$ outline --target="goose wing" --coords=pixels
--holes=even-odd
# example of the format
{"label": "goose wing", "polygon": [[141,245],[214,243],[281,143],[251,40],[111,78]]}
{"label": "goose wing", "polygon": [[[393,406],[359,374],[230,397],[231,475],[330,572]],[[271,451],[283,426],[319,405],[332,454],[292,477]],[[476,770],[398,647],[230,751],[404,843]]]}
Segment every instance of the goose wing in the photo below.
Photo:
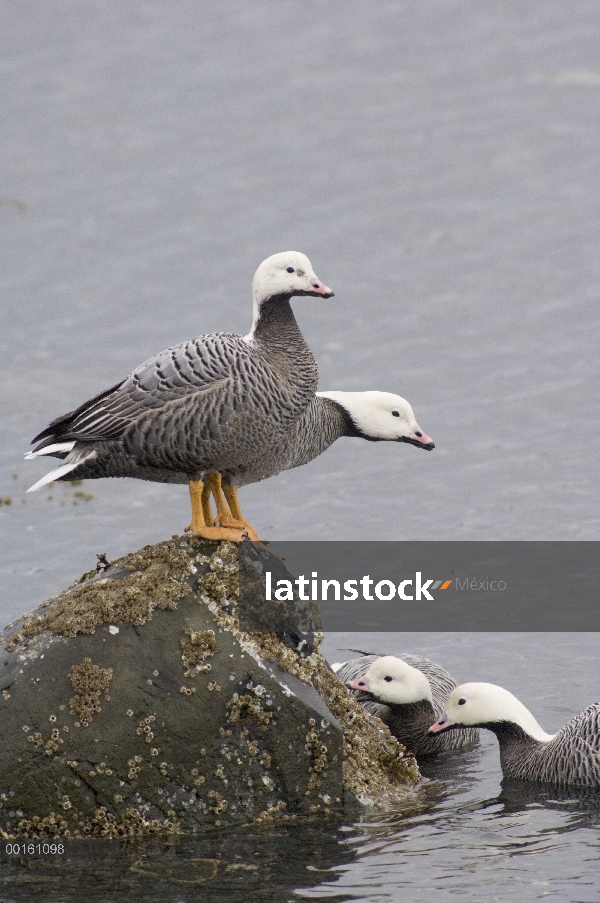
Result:
{"label": "goose wing", "polygon": [[538,769],[535,775],[536,780],[565,784],[571,783],[586,786],[600,787],[600,702],[596,702],[571,719],[542,750],[538,757]]}
{"label": "goose wing", "polygon": [[85,403],[75,410],[52,421],[33,441],[52,437],[68,440],[96,441],[119,438],[135,419],[149,410],[166,413],[184,400],[188,401],[196,396],[206,398],[211,396],[222,409],[226,408],[228,394],[225,387],[235,381],[236,371],[239,377],[243,377],[243,359],[249,348],[239,336],[222,334],[202,337],[187,341],[159,353],[142,364],[124,380]]}
{"label": "goose wing", "polygon": [[[215,334],[184,342],[149,359],[124,380],[87,402],[77,409],[52,421],[33,441],[40,443],[36,450],[58,441],[92,442],[107,440],[122,440],[129,451],[148,464],[162,466],[178,465],[183,467],[196,465],[207,456],[206,448],[219,442],[224,427],[229,423],[228,440],[231,446],[247,432],[256,447],[259,442],[259,424],[275,410],[283,413],[292,408],[289,394],[260,355],[250,354],[248,343],[239,335]],[[248,420],[253,428],[248,430]]]}

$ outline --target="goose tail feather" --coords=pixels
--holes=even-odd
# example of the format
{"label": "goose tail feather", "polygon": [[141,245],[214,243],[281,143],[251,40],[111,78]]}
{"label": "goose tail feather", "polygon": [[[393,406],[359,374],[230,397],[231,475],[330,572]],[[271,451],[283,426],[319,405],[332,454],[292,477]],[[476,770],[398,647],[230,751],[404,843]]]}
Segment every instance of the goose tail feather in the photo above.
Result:
{"label": "goose tail feather", "polygon": [[76,469],[82,464],[97,457],[97,451],[93,449],[91,450],[76,450],[70,453],[66,462],[48,473],[26,491],[31,492],[36,491],[46,485],[62,478]]}
{"label": "goose tail feather", "polygon": [[48,455],[55,456],[64,457],[71,451],[72,451],[76,441],[70,441],[72,442],[55,443],[25,454],[25,460],[30,460],[40,456],[44,456]]}

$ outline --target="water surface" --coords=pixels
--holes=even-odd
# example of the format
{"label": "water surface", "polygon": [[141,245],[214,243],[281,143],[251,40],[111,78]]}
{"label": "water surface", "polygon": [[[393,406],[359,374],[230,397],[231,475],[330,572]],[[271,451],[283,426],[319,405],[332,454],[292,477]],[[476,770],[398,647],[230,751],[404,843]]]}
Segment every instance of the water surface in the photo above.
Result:
{"label": "water surface", "polygon": [[[81,899],[165,903],[216,903],[227,900],[256,902],[309,900],[416,903],[462,899],[474,902],[551,900],[572,903],[596,903],[600,895],[600,792],[564,790],[502,780],[497,743],[492,733],[482,732],[480,746],[465,753],[450,753],[421,762],[422,771],[432,782],[406,811],[373,812],[356,821],[300,821],[260,827],[215,830],[169,843],[151,842],[120,848],[117,843],[72,844],[63,860],[0,856],[0,900],[26,903],[43,898],[48,903],[78,903]],[[349,657],[348,647],[386,653],[408,651],[424,654],[444,664],[458,681],[483,679],[505,685],[529,707],[545,729],[552,733],[597,697],[598,635],[586,634],[330,634],[323,646],[331,661]]]}
{"label": "water surface", "polygon": [[191,336],[216,330],[246,333],[251,319],[250,283],[257,264],[274,251],[292,248],[308,253],[319,276],[337,292],[333,300],[296,299],[298,320],[319,361],[321,389],[392,390],[408,398],[437,447],[431,454],[406,445],[342,439],[311,465],[243,490],[246,516],[270,539],[597,539],[599,534],[597,344],[600,304],[600,75],[596,2],[525,4],[504,0],[388,0],[383,3],[264,0],[243,7],[231,0],[82,4],[76,0],[6,0],[0,11],[2,146],[0,225],[3,256],[0,329],[3,440],[0,455],[1,505],[3,610],[15,615],[94,566],[96,552],[116,556],[181,531],[190,519],[186,488],[125,481],[86,483],[81,498],[62,488],[24,493],[50,466],[42,460],[22,462],[31,438],[51,420],[112,385],[153,353]]}
{"label": "water surface", "polygon": [[[244,511],[266,539],[598,539],[598,390],[600,170],[600,27],[596,2],[525,4],[507,0],[384,0],[376,5],[358,0],[259,0],[245,6],[226,0],[84,4],[74,0],[5,0],[0,10],[2,136],[0,146],[2,441],[0,449],[1,615],[4,623],[93,567],[99,552],[111,558],[182,531],[189,518],[186,488],[127,481],[100,481],[24,494],[49,465],[21,460],[32,438],[49,421],[113,384],[151,354],[193,335],[218,330],[246,333],[251,319],[250,282],[257,263],[273,252],[293,247],[310,255],[317,274],[337,292],[333,301],[295,300],[300,325],[319,362],[321,389],[396,391],[409,399],[437,450],[427,454],[408,446],[343,439],[309,466],[243,490]],[[457,900],[598,900],[598,809],[593,801],[501,786],[494,739],[470,755],[435,766],[448,791],[420,815],[366,819],[359,824],[232,833],[63,868],[25,864],[2,870],[5,899],[87,899],[172,900],[268,899]],[[522,697],[547,729],[554,729],[598,696],[596,638],[472,641],[471,636],[422,641],[419,648],[465,679],[497,679]],[[205,878],[210,866],[188,861],[221,858],[216,880]],[[179,883],[166,875],[173,859],[180,863]],[[399,648],[419,652],[410,637]]]}

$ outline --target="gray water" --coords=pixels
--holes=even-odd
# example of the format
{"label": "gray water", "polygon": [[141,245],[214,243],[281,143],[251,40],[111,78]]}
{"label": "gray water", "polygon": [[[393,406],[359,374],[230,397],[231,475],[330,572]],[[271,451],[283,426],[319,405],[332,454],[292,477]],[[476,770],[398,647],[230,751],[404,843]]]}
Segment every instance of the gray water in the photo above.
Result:
{"label": "gray water", "polygon": [[[347,842],[357,855],[351,864],[341,866],[334,880],[325,881],[319,890],[326,899],[344,891],[363,902],[396,901],[404,903],[425,903],[463,899],[471,903],[541,900],[595,903],[600,899],[600,792],[563,791],[502,779],[497,741],[490,732],[481,732],[481,745],[470,753],[441,755],[421,764],[423,775],[442,782],[446,793],[424,812],[408,818],[390,816],[364,820]],[[355,657],[347,648],[391,654],[410,650],[444,664],[458,682],[481,680],[499,684],[513,692],[532,712],[547,732],[557,732],[569,719],[598,698],[598,670],[599,638],[597,634],[412,633],[408,634],[331,634],[322,648],[332,662]]]}
{"label": "gray water", "polygon": [[[491,732],[482,732],[480,746],[465,753],[450,753],[422,762],[422,772],[433,782],[412,811],[367,813],[360,821],[302,822],[240,829],[214,830],[169,844],[147,843],[120,850],[116,843],[72,844],[63,859],[5,856],[0,843],[0,903],[29,903],[42,898],[45,903],[78,903],[89,900],[141,903],[219,903],[225,901],[300,903],[304,900],[333,901],[351,900],[366,903],[451,903],[457,899],[474,903],[552,901],[563,903],[596,903],[600,898],[600,792],[562,790],[502,780],[497,743]],[[546,731],[553,732],[598,697],[598,635],[592,634],[343,634],[330,634],[323,647],[331,662],[353,657],[353,647],[387,654],[410,650],[442,662],[458,681],[485,679],[507,687],[529,707]]]}
{"label": "gray water", "polygon": [[598,467],[600,411],[596,379],[600,284],[600,24],[596,2],[526,4],[502,0],[391,2],[264,0],[243,6],[226,0],[84,4],[76,0],[5,0],[0,9],[0,39],[3,49],[0,215],[4,256],[0,334],[3,389],[0,495],[13,501],[0,509],[5,545],[0,567],[8,609],[14,614],[88,570],[102,551],[111,557],[181,531],[189,521],[187,488],[119,481],[86,484],[89,502],[61,488],[26,496],[23,491],[50,468],[44,461],[22,462],[30,441],[49,421],[119,380],[149,355],[193,335],[218,330],[246,333],[251,319],[250,281],[257,264],[272,252],[292,247],[310,255],[316,274],[337,292],[333,300],[297,299],[293,308],[319,363],[321,389],[396,391],[411,400],[420,424],[438,445],[431,454],[403,445],[343,439],[310,465],[243,491],[245,514],[267,539],[598,539]]}
{"label": "gray water", "polygon": [[[105,480],[24,493],[50,466],[21,460],[32,438],[51,419],[118,381],[149,355],[193,335],[213,331],[247,332],[251,317],[250,285],[255,266],[272,252],[292,248],[308,253],[318,275],[337,292],[333,300],[295,299],[297,319],[319,362],[321,389],[396,391],[408,398],[437,449],[428,455],[410,446],[345,439],[304,468],[243,490],[244,513],[266,539],[582,539],[599,539],[597,334],[600,288],[600,65],[597,2],[525,4],[506,0],[423,0],[416,2],[260,0],[245,5],[224,0],[83,4],[77,0],[7,0],[0,6],[0,222],[2,254],[0,328],[3,440],[0,448],[1,616],[5,623],[94,566],[97,552],[113,557],[180,532],[190,519],[186,487]],[[481,802],[498,797],[497,770],[475,758],[442,805],[434,857],[415,844],[389,884],[385,845],[402,826],[362,826],[342,848],[351,859],[348,882],[371,875],[363,899],[429,899],[425,867],[435,858],[434,876],[473,839],[469,831],[476,822],[482,859],[465,859],[461,878],[440,878],[435,893],[489,900],[519,891],[524,861],[537,882],[526,891],[544,896],[548,869],[555,899],[568,899],[565,881],[575,881],[575,900],[593,900],[598,836],[591,816],[537,802],[506,816]],[[568,695],[582,645],[570,637],[551,666],[545,644],[533,647],[523,675],[545,681],[565,719],[599,695],[596,687],[577,702]],[[509,856],[522,817],[555,851]],[[581,669],[597,675],[595,648],[589,648]],[[469,648],[463,675],[480,662],[480,650]],[[573,848],[593,854],[572,858]]]}

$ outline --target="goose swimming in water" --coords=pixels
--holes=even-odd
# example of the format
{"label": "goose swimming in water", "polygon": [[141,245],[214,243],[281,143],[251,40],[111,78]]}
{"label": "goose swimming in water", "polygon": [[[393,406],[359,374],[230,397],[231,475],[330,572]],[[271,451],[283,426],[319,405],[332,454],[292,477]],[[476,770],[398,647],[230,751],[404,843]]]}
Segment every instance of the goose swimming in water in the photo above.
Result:
{"label": "goose swimming in water", "polygon": [[575,785],[600,788],[600,702],[596,702],[570,720],[563,728],[553,735],[545,733],[532,714],[512,693],[498,686],[487,683],[467,683],[456,688],[451,694],[444,713],[429,729],[438,737],[442,731],[451,733],[457,729],[462,730],[466,725],[486,728],[495,733],[499,741],[501,768],[506,778],[555,784],[560,786]]}
{"label": "goose swimming in water", "polygon": [[442,713],[456,682],[442,666],[424,657],[407,654],[396,656],[365,655],[360,658],[343,663],[336,671],[337,676],[353,691],[365,709],[382,720],[398,740],[411,752],[418,756],[428,756],[447,750],[473,746],[478,740],[478,731],[471,728],[463,729],[453,734],[435,736],[428,732],[432,717],[438,717]]}
{"label": "goose swimming in water", "polygon": [[247,533],[244,523],[232,519],[218,527],[207,521],[202,503],[204,480],[260,454],[286,433],[314,398],[318,377],[317,364],[297,325],[290,304],[290,297],[307,295],[330,299],[334,293],[318,280],[307,257],[299,252],[284,252],[269,257],[258,267],[253,280],[253,323],[248,336],[221,333],[205,335],[169,348],[143,363],[130,376],[69,413],[55,419],[32,441],[40,443],[26,458],[48,455],[64,459],[62,464],[27,490],[31,492],[53,481],[110,477],[132,477],[165,483],[188,483],[192,505],[191,533],[207,538],[241,540]]}
{"label": "goose swimming in water", "polygon": [[[222,483],[218,475],[207,483],[204,496],[205,516],[211,518],[209,494],[214,496],[217,507],[217,521],[226,522],[228,518],[243,520],[237,496],[237,488],[275,476],[282,471],[306,464],[321,454],[341,436],[358,437],[371,441],[393,441],[407,443],[428,450],[435,448],[433,441],[420,429],[411,406],[402,396],[376,391],[352,392],[333,391],[317,393],[301,416],[280,440],[262,453],[236,466],[221,471]],[[258,539],[247,524],[250,539]]]}

